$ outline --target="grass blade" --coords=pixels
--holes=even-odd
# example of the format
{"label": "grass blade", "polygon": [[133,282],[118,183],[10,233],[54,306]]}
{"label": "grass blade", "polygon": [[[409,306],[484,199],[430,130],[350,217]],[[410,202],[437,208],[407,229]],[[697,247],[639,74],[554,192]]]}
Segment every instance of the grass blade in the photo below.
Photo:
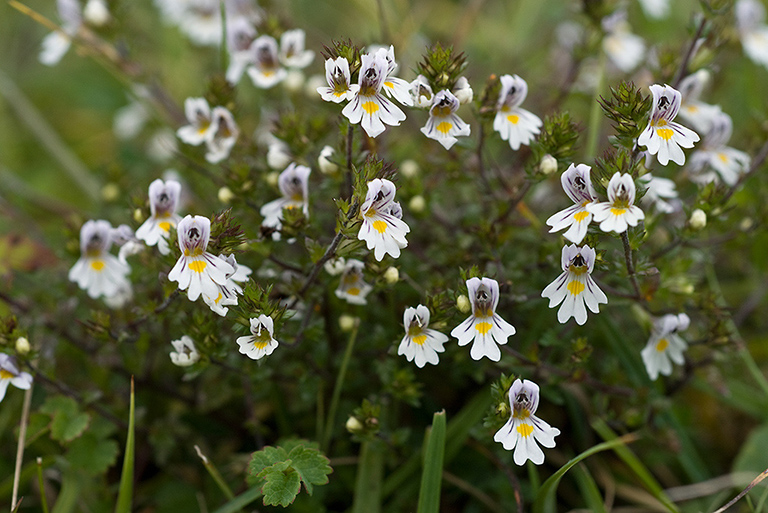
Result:
{"label": "grass blade", "polygon": [[426,446],[417,513],[439,513],[440,505],[441,488],[446,435],[446,414],[444,409],[443,411],[434,413],[432,427],[427,433],[425,441]]}
{"label": "grass blade", "polygon": [[249,489],[214,511],[213,513],[234,513],[239,511],[244,507],[250,504],[263,495],[259,487],[255,487]]}
{"label": "grass blade", "polygon": [[129,424],[123,466],[118,495],[115,511],[117,513],[130,513],[132,506],[134,471],[135,445],[135,406],[134,381],[132,376],[131,383],[130,401],[129,412]]}
{"label": "grass blade", "polygon": [[375,441],[371,442],[362,442],[360,457],[358,465],[354,495],[352,513],[377,513],[381,510],[382,488],[383,464],[383,454],[379,443]]}

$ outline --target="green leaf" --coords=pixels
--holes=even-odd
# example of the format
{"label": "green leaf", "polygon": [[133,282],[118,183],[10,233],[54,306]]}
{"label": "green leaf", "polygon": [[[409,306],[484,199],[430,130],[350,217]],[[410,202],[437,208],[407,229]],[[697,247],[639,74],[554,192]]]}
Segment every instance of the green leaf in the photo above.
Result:
{"label": "green leaf", "polygon": [[286,507],[292,503],[300,490],[301,484],[301,480],[297,471],[291,467],[291,460],[286,460],[275,464],[262,470],[259,476],[265,478],[265,483],[261,490],[264,495],[263,505],[279,505]]}
{"label": "green leaf", "polygon": [[765,449],[768,445],[768,424],[764,424],[754,429],[748,436],[746,441],[742,446],[734,462],[733,468],[733,472],[739,472],[758,473],[768,468],[768,453]]}
{"label": "green leaf", "polygon": [[264,469],[284,460],[288,459],[288,454],[283,448],[279,447],[266,446],[261,450],[253,453],[248,468],[249,474],[253,477],[259,477],[259,475]]}
{"label": "green leaf", "polygon": [[446,414],[444,410],[434,413],[432,427],[425,440],[426,448],[418,504],[418,513],[439,513],[445,444],[446,432]]}
{"label": "green leaf", "polygon": [[132,377],[131,382],[129,412],[129,423],[125,449],[125,453],[118,495],[115,510],[116,513],[130,513],[132,508],[133,488],[135,456],[135,404],[134,383]]}
{"label": "green leaf", "polygon": [[118,444],[115,441],[107,439],[101,439],[90,432],[85,434],[71,443],[65,457],[74,468],[80,469],[90,476],[96,476],[106,472],[116,461],[119,450]]}
{"label": "green leaf", "polygon": [[316,448],[306,448],[302,444],[292,449],[288,456],[292,462],[292,466],[297,472],[308,494],[312,496],[313,490],[313,485],[322,485],[327,484],[329,480],[328,476],[333,470],[329,464],[329,460]]}
{"label": "green leaf", "polygon": [[69,397],[61,396],[56,396],[48,399],[41,408],[41,412],[51,415],[52,419],[51,426],[51,438],[60,442],[69,442],[82,435],[90,421],[90,415],[84,412],[80,412],[79,408],[75,400]]}
{"label": "green leaf", "polygon": [[249,489],[228,502],[213,512],[214,513],[235,513],[240,511],[244,507],[250,504],[262,495],[261,490],[257,487]]}

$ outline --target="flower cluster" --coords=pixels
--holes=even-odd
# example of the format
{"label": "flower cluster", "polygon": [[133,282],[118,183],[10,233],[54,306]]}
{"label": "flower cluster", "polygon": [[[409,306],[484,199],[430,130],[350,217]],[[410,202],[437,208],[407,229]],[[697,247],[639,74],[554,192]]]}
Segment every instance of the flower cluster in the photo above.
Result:
{"label": "flower cluster", "polygon": [[205,157],[208,162],[214,164],[222,161],[229,157],[230,152],[239,135],[239,130],[231,112],[222,106],[216,106],[212,111],[205,98],[186,98],[185,103],[185,113],[189,124],[180,127],[177,131],[177,136],[185,143],[196,146],[205,143],[208,150]]}

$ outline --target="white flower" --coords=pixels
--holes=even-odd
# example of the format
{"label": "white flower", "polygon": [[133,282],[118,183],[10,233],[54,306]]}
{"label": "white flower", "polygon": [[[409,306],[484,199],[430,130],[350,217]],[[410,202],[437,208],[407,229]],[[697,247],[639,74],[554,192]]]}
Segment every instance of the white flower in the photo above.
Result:
{"label": "white flower", "polygon": [[682,366],[684,362],[683,352],[687,349],[687,343],[678,335],[678,331],[687,329],[690,323],[690,319],[685,313],[676,315],[668,314],[654,320],[654,324],[650,338],[645,348],[640,352],[647,371],[652,380],[656,380],[660,374],[669,376],[672,372],[672,362]]}
{"label": "white flower", "polygon": [[88,295],[93,299],[103,296],[107,298],[115,296],[131,288],[127,277],[130,272],[130,267],[126,264],[120,262],[109,250],[113,242],[112,237],[112,228],[109,222],[104,220],[92,221],[87,222],[81,227],[80,238],[81,257],[69,271],[69,280],[77,283],[80,288],[87,291]]}
{"label": "white flower", "polygon": [[740,35],[743,48],[747,56],[755,63],[768,67],[768,27],[765,23],[765,7],[757,0],[739,0],[735,5],[735,14],[737,25]]}
{"label": "white flower", "polygon": [[568,227],[570,228],[562,235],[569,240],[577,244],[581,242],[586,234],[589,225],[592,219],[592,213],[586,209],[588,205],[595,202],[597,198],[590,179],[591,167],[584,164],[572,165],[561,175],[561,185],[568,196],[575,204],[553,215],[545,223],[551,227],[550,234]]}
{"label": "white flower", "polygon": [[254,55],[250,48],[253,41],[256,35],[256,31],[252,23],[244,17],[237,17],[227,21],[227,47],[229,54],[229,64],[226,74],[226,78],[229,83],[235,85],[239,82],[247,66],[254,63]]}
{"label": "white flower", "polygon": [[470,135],[470,126],[455,114],[460,105],[459,101],[449,90],[441,90],[434,96],[429,118],[425,126],[421,128],[421,132],[429,138],[433,139],[439,142],[444,148],[449,149],[457,142],[456,136],[466,136]]}
{"label": "white flower", "polygon": [[689,164],[692,180],[698,183],[706,184],[720,179],[729,186],[734,186],[742,175],[749,169],[751,160],[749,155],[742,151],[726,146],[732,134],[733,127],[731,118],[727,113],[719,112],[717,116],[712,120],[710,129],[705,137],[701,148],[692,154]]}
{"label": "white flower", "polygon": [[612,15],[604,18],[602,24],[607,33],[603,40],[602,45],[604,51],[612,63],[623,72],[627,73],[630,72],[640,64],[645,56],[645,44],[643,40],[640,36],[631,33],[629,25],[626,20],[626,11],[618,11]]}
{"label": "white flower", "polygon": [[387,62],[387,67],[385,79],[382,85],[384,91],[387,96],[394,98],[402,105],[410,106],[414,105],[410,94],[410,84],[404,80],[391,75],[396,71],[398,66],[395,60],[394,50],[394,46],[391,44],[389,48],[381,48],[376,51],[376,54]]}
{"label": "white flower", "polygon": [[283,209],[301,209],[305,217],[309,216],[308,205],[308,178],[311,172],[309,167],[298,165],[291,163],[279,176],[278,181],[278,185],[283,197],[263,205],[260,210],[260,213],[264,218],[262,225],[280,230],[283,213]]}
{"label": "white flower", "polygon": [[649,203],[655,206],[656,210],[661,213],[671,213],[680,208],[669,201],[678,198],[675,183],[670,179],[654,176],[650,172],[637,179],[647,187],[645,194],[641,200],[645,203]]}
{"label": "white flower", "polygon": [[472,102],[473,96],[473,91],[467,79],[463,77],[459,77],[454,86],[453,93],[462,105]]}
{"label": "white flower", "polygon": [[295,29],[286,31],[281,35],[280,44],[280,59],[284,66],[291,68],[305,68],[311,63],[314,57],[314,51],[305,49],[305,31],[300,29]]}
{"label": "white flower", "polygon": [[292,157],[286,144],[282,141],[274,137],[274,140],[269,143],[267,154],[267,165],[272,169],[278,170],[279,169],[284,170],[292,161]]}
{"label": "white flower", "polygon": [[711,128],[713,119],[718,116],[721,111],[719,106],[707,104],[699,100],[705,86],[710,80],[710,72],[704,69],[700,69],[694,73],[684,78],[679,85],[679,90],[682,96],[680,109],[678,114],[683,120],[697,131],[704,133],[708,132]]}
{"label": "white flower", "polygon": [[200,355],[196,348],[192,339],[185,334],[181,339],[172,341],[175,351],[170,352],[170,358],[173,364],[182,367],[190,366],[199,361]]}
{"label": "white flower", "polygon": [[481,278],[474,277],[466,281],[469,297],[471,301],[472,311],[471,316],[451,331],[451,336],[457,338],[461,347],[473,342],[470,352],[472,359],[479,360],[486,356],[493,361],[500,361],[501,353],[497,344],[502,345],[507,343],[508,337],[515,334],[515,328],[495,313],[499,298],[499,286],[497,281],[490,278]]}
{"label": "white flower", "polygon": [[351,86],[353,96],[351,100],[342,110],[342,114],[346,116],[352,124],[360,123],[367,134],[374,138],[382,133],[385,129],[385,125],[398,126],[407,116],[392,102],[383,96],[381,92],[386,76],[389,64],[386,58],[378,52],[377,54],[364,54],[361,58],[362,63],[359,73],[359,83]]}
{"label": "white flower", "polygon": [[32,376],[26,372],[20,372],[14,362],[12,357],[4,353],[0,353],[0,401],[4,399],[9,384],[13,384],[17,388],[25,390],[29,389],[33,380]]}
{"label": "white flower", "polygon": [[136,231],[136,238],[142,240],[149,246],[157,245],[161,254],[166,255],[170,252],[168,241],[170,228],[176,226],[181,218],[175,213],[181,193],[181,184],[174,180],[164,181],[158,178],[150,184],[148,193],[150,205],[151,215]]}
{"label": "white flower", "polygon": [[176,132],[178,137],[185,143],[197,146],[208,140],[212,137],[214,128],[211,114],[211,110],[207,101],[203,98],[187,98],[185,101],[185,113],[189,124],[181,127]]}
{"label": "white flower", "polygon": [[330,275],[335,276],[341,274],[345,270],[346,266],[346,262],[343,256],[336,258],[332,258],[326,261],[324,265],[324,268]]}
{"label": "white flower", "polygon": [[339,285],[335,291],[336,297],[343,299],[352,304],[363,305],[367,303],[366,297],[373,287],[365,282],[363,278],[364,263],[355,259],[346,260]]}
{"label": "white flower", "polygon": [[61,31],[55,31],[47,35],[42,42],[42,49],[38,58],[41,63],[48,66],[53,66],[57,64],[66,53],[70,47],[72,38],[76,35],[82,24],[82,14],[79,2],[78,0],[57,0],[56,3],[59,16],[62,20]]}
{"label": "white flower", "polygon": [[673,121],[677,114],[681,103],[681,93],[668,85],[654,84],[650,86],[653,97],[649,123],[638,139],[638,145],[647,147],[648,153],[656,155],[660,164],[666,166],[670,160],[680,165],[685,163],[685,155],[681,148],[690,148],[699,140],[699,136],[693,131]]}
{"label": "white flower", "polygon": [[278,50],[277,41],[271,36],[263,35],[254,40],[251,46],[251,51],[253,54],[253,60],[247,71],[255,86],[259,88],[270,88],[283,80],[287,73],[285,69],[281,67],[278,58]]}
{"label": "white flower", "polygon": [[363,221],[357,239],[366,241],[366,245],[369,250],[373,249],[376,260],[381,261],[386,253],[397,259],[400,255],[400,249],[407,247],[406,234],[411,231],[407,224],[401,219],[402,211],[398,203],[394,202],[396,190],[394,183],[388,180],[378,178],[369,182],[366,197],[360,212]]}
{"label": "white flower", "polygon": [[692,212],[688,222],[690,226],[693,230],[700,230],[706,227],[707,220],[707,216],[705,212],[701,209],[696,209]]}
{"label": "white flower", "polygon": [[233,254],[226,257],[220,255],[217,257],[235,269],[232,273],[226,275],[226,282],[224,285],[216,284],[217,292],[216,296],[203,293],[202,298],[212,311],[223,317],[227,314],[228,310],[227,306],[238,305],[237,295],[243,293],[243,290],[239,283],[247,281],[249,276],[253,271],[249,268],[237,263]]}
{"label": "white flower", "polygon": [[146,248],[145,244],[136,237],[134,231],[126,224],[122,224],[112,230],[111,234],[112,240],[120,249],[118,253],[118,260],[123,264],[127,265],[127,257],[135,255],[141,252]]}
{"label": "white flower", "polygon": [[177,224],[178,243],[182,253],[177,262],[168,275],[168,280],[178,282],[180,290],[187,290],[188,298],[192,301],[197,300],[201,294],[214,298],[218,296],[220,285],[226,285],[228,277],[234,273],[233,267],[222,259],[206,251],[210,235],[210,220],[206,217],[188,215]]}
{"label": "white flower", "polygon": [[326,145],[322,149],[318,158],[318,166],[322,174],[335,174],[339,170],[339,166],[335,162],[331,160],[335,154],[335,150],[333,147]]}
{"label": "white flower", "polygon": [[85,6],[83,13],[85,20],[90,24],[97,27],[103,26],[110,20],[111,16],[107,6],[105,0],[88,0]]}
{"label": "white flower", "polygon": [[270,355],[279,344],[273,337],[274,326],[272,317],[262,314],[257,318],[250,318],[250,326],[251,336],[244,336],[237,339],[240,353],[245,355],[252,359],[257,360],[266,355]]}
{"label": "white flower", "polygon": [[351,78],[348,60],[343,57],[337,57],[335,60],[330,58],[325,61],[326,78],[328,86],[318,87],[317,91],[321,96],[323,100],[332,102],[339,103],[345,100],[351,100],[354,96],[354,92],[350,83]]}
{"label": "white flower", "polygon": [[207,152],[205,156],[208,162],[214,164],[220,162],[228,157],[239,135],[239,130],[230,111],[223,107],[218,106],[213,109],[212,116],[213,120],[210,137],[206,140]]}
{"label": "white flower", "polygon": [[607,298],[594,281],[591,276],[594,266],[596,255],[596,251],[588,246],[578,247],[574,244],[569,246],[564,246],[562,251],[561,262],[563,273],[542,291],[541,296],[549,299],[549,307],[553,308],[562,303],[558,313],[558,322],[565,324],[572,316],[579,325],[583,325],[587,319],[586,306],[594,313],[599,313],[599,304],[607,304]]}
{"label": "white flower", "polygon": [[405,355],[408,361],[413,361],[420,369],[427,363],[437,365],[439,361],[438,353],[444,352],[443,344],[449,340],[447,336],[433,329],[428,329],[430,314],[429,310],[423,305],[419,305],[415,308],[410,307],[405,310],[403,319],[405,330],[405,334],[398,348],[398,355]]}
{"label": "white flower", "polygon": [[220,6],[220,2],[216,0],[186,0],[183,3],[177,24],[179,28],[194,44],[202,46],[214,46],[220,44],[222,32],[221,28],[222,26]]}
{"label": "white flower", "polygon": [[410,83],[410,92],[413,104],[420,108],[429,108],[432,106],[433,92],[428,80],[423,75],[419,75]]}
{"label": "white flower", "polygon": [[497,104],[493,127],[500,135],[503,140],[507,140],[513,150],[518,150],[521,145],[529,145],[533,140],[535,135],[540,133],[540,128],[543,124],[540,118],[528,111],[519,107],[525,99],[528,91],[527,84],[523,79],[516,75],[502,75],[500,78],[501,88]]}
{"label": "white flower", "polygon": [[547,423],[535,416],[539,402],[539,387],[533,381],[516,379],[510,388],[509,393],[510,408],[512,412],[510,418],[504,426],[495,433],[494,441],[502,443],[505,450],[514,450],[513,458],[516,464],[522,466],[529,458],[534,464],[541,465],[544,460],[544,454],[538,444],[549,449],[555,447],[555,437],[560,434],[559,429],[552,427]]}
{"label": "white flower", "polygon": [[608,202],[591,203],[585,208],[592,213],[594,221],[600,223],[600,229],[605,232],[613,231],[617,233],[621,233],[627,230],[629,226],[636,226],[645,216],[643,211],[638,207],[634,205],[636,190],[634,182],[629,174],[616,172],[611,179],[607,188]]}
{"label": "white flower", "polygon": [[669,0],[638,0],[646,16],[657,19],[664,18],[668,15],[669,9]]}

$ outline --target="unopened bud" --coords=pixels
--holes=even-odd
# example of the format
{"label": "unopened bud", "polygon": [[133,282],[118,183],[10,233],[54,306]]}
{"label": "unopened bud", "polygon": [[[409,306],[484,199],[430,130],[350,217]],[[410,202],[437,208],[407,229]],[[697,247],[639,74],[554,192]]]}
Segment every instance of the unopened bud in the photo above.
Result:
{"label": "unopened bud", "polygon": [[296,70],[289,70],[283,82],[283,86],[290,92],[296,92],[300,91],[303,87],[305,82],[305,77],[302,71]]}
{"label": "unopened bud", "polygon": [[15,346],[16,352],[22,355],[27,354],[30,350],[30,344],[27,338],[23,337],[19,337],[16,341]]}
{"label": "unopened bud", "polygon": [[469,300],[467,296],[462,294],[457,298],[456,302],[456,306],[458,310],[462,313],[467,313],[470,311],[471,307]]}
{"label": "unopened bud", "polygon": [[279,174],[276,172],[270,172],[265,176],[265,180],[269,185],[274,187],[278,185],[279,178]]}
{"label": "unopened bud", "polygon": [[426,202],[423,196],[419,195],[415,195],[417,196],[412,197],[409,203],[409,209],[414,213],[418,213],[423,212],[426,206]]}
{"label": "unopened bud", "polygon": [[113,183],[108,183],[102,188],[101,193],[103,199],[108,202],[114,201],[118,198],[120,194],[120,190],[117,184]]}
{"label": "unopened bud", "polygon": [[141,209],[140,208],[136,208],[133,213],[133,219],[138,223],[140,223],[144,221],[144,217]]}
{"label": "unopened bud", "polygon": [[363,424],[354,416],[350,416],[347,421],[345,425],[347,431],[353,434],[357,434],[363,432],[364,428]]}
{"label": "unopened bud", "polygon": [[399,280],[399,270],[395,267],[391,266],[387,268],[383,275],[384,280],[388,284],[396,284]]}
{"label": "unopened bud", "polygon": [[541,160],[539,164],[539,170],[542,174],[547,175],[554,173],[558,170],[558,163],[556,159],[550,154],[546,154]]}
{"label": "unopened bud", "polygon": [[694,230],[700,230],[705,227],[707,222],[707,218],[706,214],[703,210],[699,209],[695,209],[691,214],[689,221],[689,226]]}
{"label": "unopened bud", "polygon": [[229,204],[235,197],[235,195],[232,190],[225,186],[220,188],[218,192],[218,197],[219,201],[225,204]]}
{"label": "unopened bud", "polygon": [[320,171],[324,174],[334,174],[338,171],[339,167],[336,163],[332,162],[330,159],[335,153],[334,148],[330,146],[326,146],[322,149],[318,159],[318,164]]}
{"label": "unopened bud", "polygon": [[748,217],[746,217],[740,222],[739,227],[741,231],[748,231],[754,226],[754,222],[752,218]]}
{"label": "unopened bud", "polygon": [[110,14],[106,4],[105,4],[104,0],[88,0],[83,12],[84,17],[87,22],[92,25],[98,27],[105,25],[110,19]]}
{"label": "unopened bud", "polygon": [[341,330],[345,332],[352,331],[355,327],[358,321],[358,318],[345,314],[344,314],[339,317],[339,325]]}
{"label": "unopened bud", "polygon": [[418,175],[420,169],[418,163],[413,160],[409,159],[402,162],[399,170],[401,174],[405,177],[410,179]]}

